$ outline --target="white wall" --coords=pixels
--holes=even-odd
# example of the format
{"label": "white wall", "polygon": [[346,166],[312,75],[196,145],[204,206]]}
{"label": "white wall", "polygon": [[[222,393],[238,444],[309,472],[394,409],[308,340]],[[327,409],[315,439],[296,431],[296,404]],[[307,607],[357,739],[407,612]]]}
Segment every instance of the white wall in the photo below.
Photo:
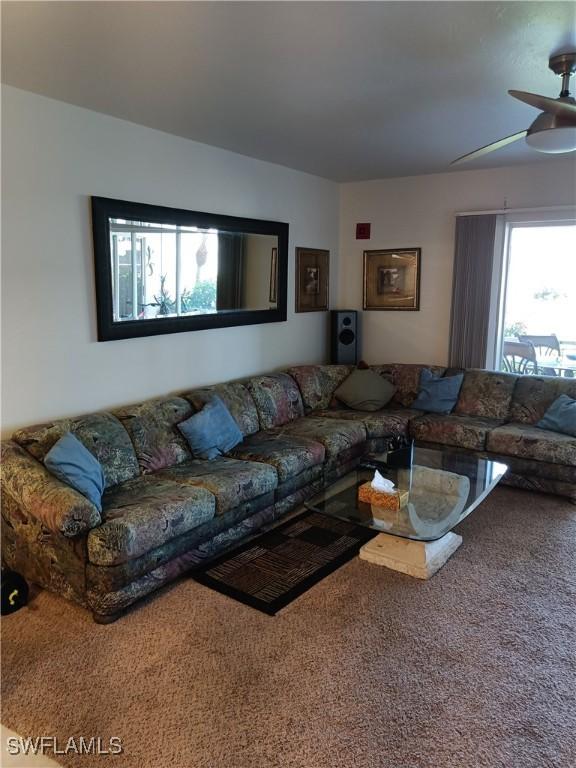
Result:
{"label": "white wall", "polygon": [[[573,158],[562,157],[544,164],[345,184],[340,187],[332,182],[184,139],[8,87],[2,87],[2,412],[4,436],[19,426],[131,402],[176,390],[327,358],[327,314],[294,312],[294,247],[330,248],[332,307],[362,309],[362,250],[419,245],[422,249],[421,312],[363,312],[363,354],[369,361],[442,362],[447,360],[455,212],[473,209],[569,205],[576,203],[576,170]],[[90,194],[249,217],[282,220],[290,223],[288,322],[97,343],[89,202]],[[372,240],[355,241],[355,222],[372,222]],[[340,257],[338,253],[338,219],[340,223]]]}
{"label": "white wall", "polygon": [[[2,87],[3,230],[2,235],[2,386],[3,435],[19,426],[110,407],[201,384],[216,382],[294,364],[323,361],[327,353],[327,315],[323,313],[294,314],[294,247],[330,248],[333,260],[333,294],[337,291],[338,187],[335,183],[268,163],[255,160],[8,87]],[[97,343],[89,197],[93,195],[234,215],[284,221],[290,223],[288,322]]]}
{"label": "white wall", "polygon": [[[576,165],[574,156],[565,156],[540,164],[353,183],[341,185],[339,307],[349,309],[362,309],[363,250],[411,247],[422,247],[421,296],[419,312],[371,311],[362,313],[362,355],[369,362],[418,362],[443,364],[447,362],[456,212],[499,208],[542,207],[576,204]],[[356,222],[372,222],[371,240],[355,240]]]}

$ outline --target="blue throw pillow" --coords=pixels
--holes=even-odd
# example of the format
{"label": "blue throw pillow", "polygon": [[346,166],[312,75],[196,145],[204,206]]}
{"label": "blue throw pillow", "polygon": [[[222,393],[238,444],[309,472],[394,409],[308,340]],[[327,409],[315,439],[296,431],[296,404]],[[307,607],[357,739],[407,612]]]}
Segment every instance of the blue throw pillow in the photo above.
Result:
{"label": "blue throw pillow", "polygon": [[536,427],[558,432],[576,437],[576,400],[573,399],[566,395],[560,395],[552,404],[545,413],[543,418],[536,424]]}
{"label": "blue throw pillow", "polygon": [[243,435],[234,419],[220,397],[214,395],[204,406],[202,410],[177,425],[180,431],[187,441],[193,454],[197,458],[207,459],[211,460],[229,451],[243,440]]}
{"label": "blue throw pillow", "polygon": [[457,403],[460,390],[464,377],[464,373],[448,377],[435,376],[428,368],[421,371],[419,392],[417,397],[411,407],[429,412],[442,413],[450,413]]}
{"label": "blue throw pillow", "polygon": [[102,509],[101,498],[105,488],[105,480],[103,471],[99,462],[90,452],[72,433],[68,432],[60,438],[45,456],[44,464],[48,470],[63,482],[74,488],[87,498],[101,513]]}

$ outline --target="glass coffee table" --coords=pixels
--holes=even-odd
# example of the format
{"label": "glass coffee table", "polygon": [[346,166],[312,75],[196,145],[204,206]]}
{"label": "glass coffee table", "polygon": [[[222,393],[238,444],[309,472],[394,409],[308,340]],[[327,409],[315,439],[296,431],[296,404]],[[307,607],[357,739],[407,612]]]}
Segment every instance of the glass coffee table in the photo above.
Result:
{"label": "glass coffee table", "polygon": [[[429,578],[439,569],[462,543],[462,537],[452,532],[453,528],[475,509],[497,484],[508,469],[505,464],[451,450],[415,447],[410,468],[393,468],[386,465],[386,454],[374,454],[367,457],[359,467],[340,478],[306,503],[305,508],[370,528],[381,533],[363,546],[359,554],[362,559],[400,571],[419,578]],[[358,500],[358,487],[372,480],[375,469],[392,482],[400,493],[403,503],[398,509],[386,510]]]}

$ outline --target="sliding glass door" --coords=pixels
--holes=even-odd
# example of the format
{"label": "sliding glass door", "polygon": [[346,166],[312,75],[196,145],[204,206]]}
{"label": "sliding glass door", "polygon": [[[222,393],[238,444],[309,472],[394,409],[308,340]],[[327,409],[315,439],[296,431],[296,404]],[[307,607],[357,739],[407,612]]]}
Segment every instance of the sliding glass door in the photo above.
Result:
{"label": "sliding glass door", "polygon": [[546,221],[507,221],[503,252],[499,322],[497,326],[496,367],[502,370],[528,375],[540,374],[558,376],[576,377],[576,220],[568,218]]}

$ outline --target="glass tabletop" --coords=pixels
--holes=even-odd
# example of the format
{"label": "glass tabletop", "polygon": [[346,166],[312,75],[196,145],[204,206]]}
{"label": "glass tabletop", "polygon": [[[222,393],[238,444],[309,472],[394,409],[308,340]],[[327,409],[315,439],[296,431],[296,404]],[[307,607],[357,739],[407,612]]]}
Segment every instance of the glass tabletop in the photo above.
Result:
{"label": "glass tabletop", "polygon": [[[454,451],[414,447],[411,467],[405,468],[392,468],[386,465],[386,454],[374,454],[367,457],[362,465],[339,479],[304,504],[308,508],[341,519],[353,522],[381,532],[415,540],[430,541],[441,538],[465,518],[492,490],[507,470],[505,464]],[[400,497],[398,509],[384,509],[358,500],[358,487],[372,481],[375,469],[394,483]]]}
{"label": "glass tabletop", "polygon": [[536,359],[538,371],[541,374],[546,375],[546,371],[558,371],[559,375],[570,378],[572,378],[576,372],[576,355],[568,354],[567,355],[555,357],[550,357],[537,355]]}

